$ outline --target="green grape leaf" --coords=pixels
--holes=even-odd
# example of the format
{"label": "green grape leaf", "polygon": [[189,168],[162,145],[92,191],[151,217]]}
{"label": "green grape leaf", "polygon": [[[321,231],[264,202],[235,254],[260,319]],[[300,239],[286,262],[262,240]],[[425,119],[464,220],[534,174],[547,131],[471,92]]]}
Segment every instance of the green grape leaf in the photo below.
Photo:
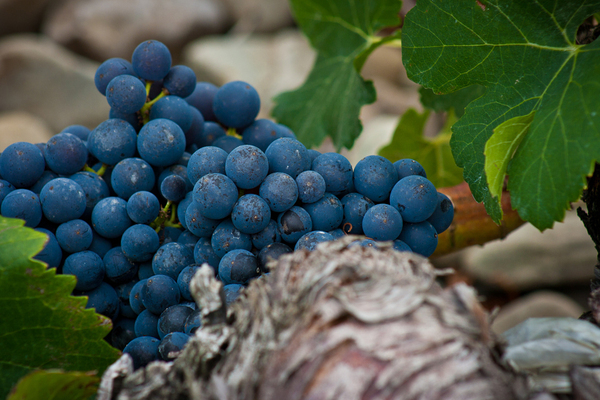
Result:
{"label": "green grape leaf", "polygon": [[84,309],[88,298],[70,296],[76,282],[75,277],[67,275],[56,275],[55,269],[47,270],[45,264],[30,258],[41,250],[47,238],[45,234],[23,227],[25,221],[0,217],[0,316],[0,343],[0,398],[5,398],[11,388],[21,377],[34,370],[56,368],[75,371],[102,371],[119,357],[120,353],[103,340],[111,328],[110,320],[95,313],[93,309]]}
{"label": "green grape leaf", "polygon": [[7,400],[87,400],[96,393],[100,379],[93,374],[80,372],[66,372],[58,370],[39,370],[30,373],[21,379],[11,392]]}
{"label": "green grape leaf", "polygon": [[476,200],[483,201],[490,216],[498,223],[502,217],[500,207],[490,192],[485,173],[485,145],[496,127],[508,120],[536,111],[529,130],[516,150],[508,168],[508,188],[511,193],[511,201],[521,217],[541,230],[552,227],[554,221],[562,220],[569,203],[579,198],[596,161],[600,158],[600,97],[596,94],[600,82],[600,40],[583,46],[575,43],[577,28],[587,17],[600,10],[600,1],[583,2],[571,0],[558,2],[547,0],[532,2],[513,0],[450,1],[446,2],[422,0],[408,13],[403,28],[403,59],[409,78],[439,93],[449,93],[474,84],[486,87],[485,94],[467,106],[465,114],[453,127],[451,146],[457,164],[464,168],[464,175]]}
{"label": "green grape leaf", "polygon": [[485,92],[485,88],[480,85],[472,85],[470,86],[451,93],[438,95],[434,93],[432,89],[421,87],[419,90],[421,103],[425,107],[433,110],[437,112],[447,111],[453,109],[457,118],[459,118],[463,116],[466,106],[472,101],[482,96]]}
{"label": "green grape leaf", "polygon": [[318,53],[314,66],[303,85],[298,89],[280,94],[274,99],[275,105],[272,114],[277,121],[290,127],[295,133],[298,139],[308,147],[319,145],[327,136],[331,137],[335,146],[339,149],[343,147],[351,148],[363,128],[359,118],[360,109],[363,105],[373,103],[376,99],[376,92],[371,82],[363,79],[360,74],[360,70],[370,53],[380,45],[399,40],[399,32],[383,38],[376,35],[382,28],[400,25],[398,14],[401,6],[400,0],[357,0],[350,2],[346,0],[291,0],[292,11],[298,24]]}
{"label": "green grape leaf", "polygon": [[503,188],[505,174],[509,163],[514,153],[528,131],[535,114],[535,110],[529,114],[524,116],[515,117],[504,122],[494,129],[494,133],[487,142],[485,146],[485,171],[488,182],[491,195],[500,201]]}
{"label": "green grape leaf", "polygon": [[414,159],[420,163],[426,171],[428,179],[437,187],[445,187],[457,185],[462,182],[462,169],[457,166],[452,156],[449,142],[451,135],[450,127],[457,121],[452,111],[449,111],[445,125],[435,138],[428,138],[423,136],[424,128],[430,114],[429,110],[421,114],[413,109],[409,109],[402,115],[389,144],[379,150],[379,154],[393,162],[406,158]]}

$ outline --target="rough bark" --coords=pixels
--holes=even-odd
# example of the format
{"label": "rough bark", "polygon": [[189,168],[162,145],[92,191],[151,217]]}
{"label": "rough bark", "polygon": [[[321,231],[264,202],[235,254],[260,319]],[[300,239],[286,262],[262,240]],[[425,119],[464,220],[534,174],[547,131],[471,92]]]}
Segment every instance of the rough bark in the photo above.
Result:
{"label": "rough bark", "polygon": [[339,241],[326,243],[313,252],[300,251],[282,257],[269,275],[254,281],[227,313],[225,318],[221,284],[214,279],[209,267],[202,267],[192,281],[192,291],[202,309],[203,325],[173,363],[156,362],[134,373],[126,355],[105,373],[99,399],[355,399],[503,399],[522,399],[527,397],[524,381],[497,363],[496,345],[489,329],[487,315],[478,302],[472,288],[462,284],[444,289],[435,281],[440,274],[423,257],[386,248],[380,250],[356,246],[346,247],[353,237],[348,237]]}

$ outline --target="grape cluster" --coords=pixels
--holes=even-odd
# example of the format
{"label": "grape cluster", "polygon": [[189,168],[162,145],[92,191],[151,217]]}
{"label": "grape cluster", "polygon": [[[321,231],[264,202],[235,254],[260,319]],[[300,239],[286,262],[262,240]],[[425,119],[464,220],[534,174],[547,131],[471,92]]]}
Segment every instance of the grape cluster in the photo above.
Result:
{"label": "grape cluster", "polygon": [[218,87],[206,82],[196,82],[194,71],[182,65],[172,66],[170,52],[162,43],[151,40],[137,46],[130,62],[116,57],[103,62],[96,72],[95,85],[111,107],[109,118],[92,130],[77,125],[69,126],[45,143],[33,144],[21,142],[9,146],[0,156],[0,196],[2,216],[25,219],[25,225],[47,234],[49,241],[36,257],[61,273],[76,276],[75,295],[88,296],[87,307],[112,318],[114,326],[107,340],[132,355],[136,369],[157,358],[168,360],[201,325],[200,312],[190,294],[189,283],[198,267],[206,262],[223,283],[227,302],[233,301],[250,281],[269,271],[269,261],[297,249],[313,250],[319,243],[350,234],[367,236],[352,245],[376,247],[378,241],[393,241],[395,249],[430,256],[437,244],[437,235],[449,227],[453,216],[452,202],[432,186],[419,162],[407,159],[392,163],[381,156],[367,156],[354,167],[340,154],[308,150],[287,127],[267,119],[257,119],[261,101],[256,90],[247,82],[233,81]]}

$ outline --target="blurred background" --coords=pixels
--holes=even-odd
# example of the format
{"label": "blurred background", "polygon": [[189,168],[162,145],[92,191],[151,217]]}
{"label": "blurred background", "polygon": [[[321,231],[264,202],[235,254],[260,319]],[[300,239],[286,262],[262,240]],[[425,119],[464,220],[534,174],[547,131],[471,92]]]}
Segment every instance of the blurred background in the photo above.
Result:
{"label": "blurred background", "polygon": [[[92,129],[108,117],[109,106],[94,85],[94,73],[100,62],[112,57],[130,58],[135,47],[144,40],[155,39],[165,43],[171,50],[174,64],[183,64],[193,68],[199,81],[210,81],[218,86],[233,80],[243,80],[253,85],[261,96],[262,106],[259,118],[269,118],[273,97],[281,92],[299,87],[310,70],[316,55],[294,23],[287,0],[0,0],[0,150],[17,141],[44,142],[67,126],[79,123]],[[440,268],[454,268],[456,273],[446,278],[449,283],[466,282],[477,287],[485,306],[490,310],[502,306],[492,327],[499,333],[531,316],[578,316],[587,309],[587,296],[597,254],[592,242],[575,212],[570,211],[564,222],[541,234],[527,223],[504,239],[431,260]],[[351,151],[341,151],[354,164],[367,155],[374,154],[390,140],[400,115],[410,108],[422,110],[417,85],[408,80],[402,65],[401,49],[380,46],[369,58],[362,71],[363,77],[374,82],[378,97],[376,102],[363,108],[361,114],[364,130]],[[432,119],[428,131],[436,131],[443,121],[441,117]],[[317,149],[323,152],[335,150],[327,140]],[[404,1],[402,12],[407,12],[415,1]]]}

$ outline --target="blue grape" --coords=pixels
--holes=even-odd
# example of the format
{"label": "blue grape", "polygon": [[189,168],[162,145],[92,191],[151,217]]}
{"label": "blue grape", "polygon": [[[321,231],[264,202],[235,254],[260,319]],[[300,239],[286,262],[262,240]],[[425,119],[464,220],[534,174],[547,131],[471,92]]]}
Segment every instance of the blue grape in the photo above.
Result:
{"label": "blue grape", "polygon": [[63,223],[58,226],[56,230],[56,239],[63,250],[69,253],[81,252],[82,251],[88,249],[92,242],[93,238],[93,233],[91,227],[84,221],[80,219],[75,219]]}
{"label": "blue grape", "polygon": [[7,194],[0,207],[0,212],[2,216],[10,218],[15,218],[24,219],[26,227],[35,227],[42,221],[42,207],[38,195],[31,191],[26,189],[16,189]]}
{"label": "blue grape", "polygon": [[298,196],[300,201],[306,204],[313,203],[323,198],[326,191],[326,185],[325,181],[321,175],[314,171],[303,171],[296,177],[296,181],[298,188]]}
{"label": "blue grape", "polygon": [[83,216],[90,219],[94,206],[101,200],[109,196],[110,194],[108,187],[103,178],[94,173],[85,171],[81,171],[70,176],[70,179],[79,184],[83,190],[86,198],[86,208]]}
{"label": "blue grape", "polygon": [[3,180],[8,182],[17,188],[24,188],[29,187],[36,183],[43,173],[46,165],[44,156],[36,145],[24,142],[18,142],[10,145],[4,149],[0,155],[0,174]]}
{"label": "blue grape", "polygon": [[137,224],[149,224],[155,220],[158,217],[160,209],[160,204],[157,198],[153,193],[146,191],[138,191],[128,198],[126,207],[127,213],[130,219]]}
{"label": "blue grape", "polygon": [[242,131],[242,139],[245,144],[257,146],[261,151],[265,152],[271,143],[279,138],[278,133],[278,127],[276,123],[267,119],[257,119]]}
{"label": "blue grape", "polygon": [[211,83],[205,82],[197,82],[194,90],[192,94],[185,98],[185,101],[200,111],[206,121],[216,121],[212,106],[213,104],[214,96],[218,90],[218,87]]}
{"label": "blue grape", "polygon": [[205,123],[204,119],[202,115],[198,110],[193,107],[188,107],[188,108],[192,115],[192,122],[189,129],[184,132],[186,140],[186,149],[193,145],[200,147],[202,147],[205,141],[204,130]]}
{"label": "blue grape", "polygon": [[86,308],[95,309],[96,313],[106,316],[114,320],[119,315],[120,307],[120,300],[114,288],[107,283],[103,282],[97,287],[89,291],[80,292],[80,294],[88,297]]}
{"label": "blue grape", "polygon": [[225,163],[228,156],[227,152],[220,148],[212,146],[207,146],[199,149],[193,153],[188,164],[188,174],[191,182],[195,183],[203,176],[210,173],[216,173],[225,174]]}
{"label": "blue grape", "polygon": [[451,226],[454,216],[454,208],[451,201],[445,194],[438,192],[438,203],[435,210],[431,216],[426,220],[433,225],[439,235]]}
{"label": "blue grape", "polygon": [[371,239],[363,239],[352,242],[348,245],[348,249],[349,248],[356,246],[378,248],[377,242]]}
{"label": "blue grape", "polygon": [[44,216],[51,222],[58,224],[74,219],[79,218],[84,214],[86,207],[86,202],[85,193],[79,184],[70,179],[64,178],[57,178],[48,182],[42,189],[39,196]]}
{"label": "blue grape", "polygon": [[140,158],[126,158],[115,165],[111,175],[111,185],[116,194],[123,199],[127,200],[135,193],[141,191],[148,191],[152,190],[155,184],[155,174],[149,163]]}
{"label": "blue grape", "polygon": [[266,201],[257,195],[252,194],[248,194],[240,197],[234,206],[231,215],[232,223],[240,232],[248,234],[255,234],[260,232],[267,227],[271,219],[271,211]]}
{"label": "blue grape", "polygon": [[346,234],[343,230],[338,228],[339,229],[335,229],[328,232],[330,234],[334,237],[334,240],[336,240],[345,236],[346,236]]}
{"label": "blue grape", "polygon": [[159,315],[168,307],[178,304],[180,300],[180,293],[179,288],[175,280],[168,276],[164,275],[154,275],[146,280],[146,284],[142,286],[141,296],[143,305],[152,313]]}
{"label": "blue grape", "polygon": [[185,150],[185,136],[182,129],[175,122],[162,118],[152,120],[142,127],[137,138],[137,148],[141,157],[151,165],[162,167],[168,166],[176,163],[181,157]]}
{"label": "blue grape", "polygon": [[137,337],[147,336],[159,339],[158,326],[158,322],[159,316],[152,313],[148,310],[144,309],[138,315],[135,321],[134,328],[135,333]]}
{"label": "blue grape", "polygon": [[325,193],[323,198],[314,203],[306,204],[302,206],[308,213],[312,221],[312,229],[316,231],[329,231],[338,228],[342,222],[344,215],[344,209],[342,203],[337,197],[330,193]]}
{"label": "blue grape", "polygon": [[179,236],[177,240],[178,243],[182,244],[187,247],[193,252],[195,246],[200,238],[188,230],[184,230]]}
{"label": "blue grape", "polygon": [[212,267],[216,271],[218,267],[220,259],[217,255],[212,247],[210,239],[206,238],[200,238],[196,243],[193,250],[194,257],[195,263],[202,265],[202,264],[206,263]]}
{"label": "blue grape", "polygon": [[145,366],[151,362],[159,359],[158,348],[160,342],[157,338],[146,336],[142,336],[134,339],[123,349],[123,353],[126,353],[130,355],[133,361],[134,371]]}
{"label": "blue grape", "polygon": [[282,239],[289,244],[294,244],[305,234],[309,232],[313,229],[313,224],[309,214],[305,209],[295,206],[290,209],[282,213],[278,217],[278,227],[281,233]]}
{"label": "blue grape", "polygon": [[138,277],[141,281],[142,280],[146,279],[154,275],[154,273],[152,269],[152,265],[151,261],[147,261],[149,262],[144,262],[139,265],[138,272]]}
{"label": "blue grape", "polygon": [[233,250],[240,249],[249,251],[252,247],[252,242],[250,236],[239,231],[233,224],[230,219],[226,219],[219,224],[215,230],[211,238],[211,244],[215,253],[218,257],[222,257],[227,253]]}
{"label": "blue grape", "polygon": [[76,136],[85,142],[87,141],[91,130],[85,126],[77,124],[76,124],[65,127],[61,132],[58,133],[70,133]]}
{"label": "blue grape", "polygon": [[160,186],[160,191],[162,195],[166,200],[177,203],[185,197],[186,193],[186,181],[180,176],[172,174],[166,177],[162,182]]}
{"label": "blue grape", "polygon": [[[14,185],[13,185],[9,182],[5,180],[0,179],[0,203],[3,203],[2,202],[7,195],[15,189]],[[30,190],[39,195],[39,191],[33,190],[33,186]],[[52,175],[54,173],[48,172]],[[53,177],[57,177],[56,175]],[[41,186],[40,189],[41,191]]]}
{"label": "blue grape", "polygon": [[273,261],[278,260],[281,255],[290,253],[293,251],[289,246],[283,243],[278,242],[274,242],[266,246],[261,249],[258,255],[259,266],[260,266],[262,272],[267,273],[269,272],[269,263]]}
{"label": "blue grape", "polygon": [[387,204],[378,204],[368,209],[363,218],[362,225],[365,235],[375,240],[382,241],[395,240],[399,236],[403,226],[403,221],[399,212],[393,207]]}
{"label": "blue grape", "polygon": [[398,175],[399,180],[412,175],[419,175],[425,178],[427,178],[426,172],[420,163],[415,160],[411,159],[402,159],[393,163]]}
{"label": "blue grape", "polygon": [[128,259],[134,262],[140,262],[149,261],[160,246],[159,236],[155,230],[148,225],[140,224],[136,224],[126,229],[123,233],[121,239],[121,247],[123,252]]}
{"label": "blue grape", "polygon": [[217,119],[226,126],[236,128],[243,128],[251,124],[259,113],[260,107],[260,98],[257,91],[248,83],[241,81],[233,81],[225,84],[219,88],[215,94],[213,101],[213,111]]}
{"label": "blue grape", "polygon": [[294,250],[299,250],[304,249],[310,251],[315,250],[318,244],[323,242],[332,241],[336,239],[330,234],[326,232],[318,230],[314,230],[304,235],[296,242]]}
{"label": "blue grape", "polygon": [[312,164],[312,169],[322,175],[326,183],[326,190],[334,195],[338,195],[346,191],[351,187],[353,179],[353,173],[352,166],[348,160],[342,155],[335,153],[325,153],[315,158]]}
{"label": "blue grape", "polygon": [[112,243],[108,240],[98,234],[97,232],[93,231],[93,237],[91,245],[88,248],[89,251],[92,251],[99,255],[102,259],[106,253],[112,248]]}
{"label": "blue grape", "polygon": [[269,165],[269,173],[279,172],[286,173],[295,179],[300,173],[307,169],[309,161],[309,157],[308,152],[305,146],[297,140],[290,138],[280,138],[271,143],[265,152]]}
{"label": "blue grape", "polygon": [[92,225],[95,231],[102,236],[109,239],[119,238],[132,224],[127,212],[127,204],[125,200],[117,197],[107,197],[97,203],[92,212]]}
{"label": "blue grape", "polygon": [[234,182],[228,176],[217,173],[211,173],[205,175],[196,182],[194,189],[193,198],[201,214],[207,218],[214,219],[221,219],[227,217],[231,212],[235,203],[238,198],[238,190]]}
{"label": "blue grape", "polygon": [[220,261],[218,269],[219,277],[224,285],[233,284],[235,283],[245,285],[252,279],[260,275],[260,270],[256,257],[249,251],[242,249],[237,249],[227,252]]}
{"label": "blue grape", "polygon": [[54,172],[60,175],[69,175],[81,170],[87,162],[88,155],[88,151],[85,143],[75,135],[68,133],[59,133],[51,138],[47,143],[44,154],[46,165]]}
{"label": "blue grape", "polygon": [[184,332],[184,327],[186,319],[193,311],[189,306],[179,305],[174,305],[167,308],[160,314],[158,321],[158,332],[160,339],[164,338],[168,334],[174,332]]}
{"label": "blue grape", "polygon": [[[133,128],[135,132],[139,132],[139,131],[143,125],[143,122],[140,113],[123,113],[115,109],[110,109],[109,114],[109,119],[117,119],[126,122]],[[135,148],[135,142],[134,145]]]}
{"label": "blue grape", "polygon": [[182,226],[183,230],[184,229],[190,230],[189,229],[186,222],[186,213],[188,206],[192,203],[193,199],[193,192],[188,192],[183,200],[180,201],[177,207],[177,218]]}
{"label": "blue grape", "polygon": [[106,94],[107,101],[110,107],[122,113],[131,114],[140,110],[145,104],[147,95],[144,85],[140,79],[131,75],[120,75],[113,78],[109,83],[106,89]]}
{"label": "blue grape", "polygon": [[244,145],[243,141],[233,136],[226,135],[217,138],[212,142],[212,146],[218,147],[229,153],[234,149],[240,146]]}
{"label": "blue grape", "polygon": [[412,251],[425,257],[429,257],[436,249],[438,242],[438,236],[434,227],[427,221],[416,223],[405,223],[398,239],[404,242]]}
{"label": "blue grape", "polygon": [[133,126],[124,120],[111,118],[100,123],[95,129],[90,132],[87,142],[87,147],[90,153],[101,162],[110,165],[114,165],[123,160],[131,157],[135,154],[137,138],[136,132]]}
{"label": "blue grape", "polygon": [[194,263],[194,259],[193,252],[185,246],[176,242],[169,242],[171,243],[164,244],[157,250],[152,259],[152,267],[155,274],[168,276],[175,280],[176,280],[183,269],[189,265]]}
{"label": "blue grape", "polygon": [[289,175],[284,173],[276,172],[277,173],[270,174],[265,178],[259,189],[259,194],[267,203],[273,212],[282,212],[290,209],[296,202],[298,198],[298,187],[295,180]]}
{"label": "blue grape", "polygon": [[175,357],[170,356],[170,354],[177,353],[182,350],[185,345],[189,339],[189,335],[185,333],[181,332],[172,332],[164,336],[159,344],[158,350],[160,358],[165,361],[171,361],[175,359]]}
{"label": "blue grape", "polygon": [[197,266],[188,266],[183,268],[179,274],[177,278],[177,283],[179,287],[181,295],[185,300],[193,301],[193,299],[190,290],[190,284],[191,280],[196,272],[200,268]]}
{"label": "blue grape", "polygon": [[402,252],[403,251],[408,252],[412,252],[411,248],[404,242],[401,240],[394,240],[393,243],[393,248],[394,250]]}
{"label": "blue grape", "polygon": [[225,298],[226,305],[228,306],[234,302],[240,295],[244,288],[244,286],[239,284],[232,284],[224,285],[223,290],[224,290]]}
{"label": "blue grape", "polygon": [[[195,144],[197,144],[199,148],[206,146],[214,146],[214,142],[218,139],[225,137],[228,137],[225,130],[217,123],[209,121],[208,122],[204,122],[203,127],[202,134],[195,137]],[[245,143],[239,144],[239,141],[235,141],[236,145],[240,145]],[[221,148],[224,146],[216,146]],[[227,150],[227,154],[228,152],[231,150]]]}
{"label": "blue grape", "polygon": [[59,245],[54,234],[50,231],[46,229],[37,227],[35,230],[44,233],[48,236],[48,240],[45,245],[43,249],[32,258],[43,262],[47,264],[48,268],[58,268],[62,260],[62,250]]}
{"label": "blue grape", "polygon": [[278,137],[283,138],[288,138],[297,139],[296,136],[292,130],[287,126],[283,124],[279,123],[277,123],[277,125]]}
{"label": "blue grape", "polygon": [[187,229],[197,236],[206,238],[211,237],[215,229],[220,222],[220,220],[212,219],[204,217],[202,214],[203,207],[199,203],[192,201],[187,207],[185,214],[185,225]]}
{"label": "blue grape", "polygon": [[260,250],[266,246],[272,243],[281,241],[281,237],[276,220],[271,219],[266,227],[261,231],[252,235],[252,240],[253,246]]}
{"label": "blue grape", "polygon": [[169,120],[179,126],[182,132],[185,132],[189,130],[192,124],[194,115],[191,106],[181,98],[176,96],[165,96],[152,105],[149,116],[150,120],[165,119]]}
{"label": "blue grape", "polygon": [[110,334],[110,342],[112,346],[122,351],[126,346],[130,342],[137,337],[135,336],[134,325],[135,321],[128,317],[126,318],[121,317],[113,323],[113,328]]}
{"label": "blue grape", "polygon": [[85,291],[93,290],[101,285],[105,276],[105,266],[102,259],[95,253],[87,250],[70,254],[65,260],[63,268],[63,274],[73,275],[78,279],[75,287],[76,290]]}
{"label": "blue grape", "polygon": [[226,158],[225,167],[226,174],[240,189],[251,189],[259,186],[269,172],[269,162],[265,154],[257,147],[250,145],[244,145],[237,147],[230,152]]}
{"label": "blue grape", "polygon": [[154,40],[148,40],[137,46],[132,55],[132,68],[136,75],[143,79],[151,81],[157,81],[161,80],[167,75],[170,70],[172,60],[171,55],[167,47],[161,42]]}
{"label": "blue grape", "polygon": [[163,87],[168,90],[171,95],[173,95],[184,98],[192,95],[196,88],[196,75],[192,69],[184,65],[176,65],[171,68],[163,80]]}
{"label": "blue grape", "polygon": [[173,175],[176,175],[184,179],[185,183],[185,188],[186,192],[190,192],[193,188],[194,185],[191,182],[188,176],[188,170],[186,166],[175,164],[163,170],[159,175],[156,186],[159,188],[166,177]]}
{"label": "blue grape", "polygon": [[362,226],[364,214],[375,204],[370,199],[359,193],[349,193],[341,199],[344,209],[344,217],[342,221],[342,230],[347,233],[359,235],[363,233],[363,228]]}
{"label": "blue grape", "polygon": [[96,71],[94,79],[95,86],[102,95],[105,95],[107,86],[112,79],[117,76],[126,74],[131,75],[135,74],[130,62],[121,58],[110,58],[101,64]]}
{"label": "blue grape", "polygon": [[354,169],[353,180],[354,178],[354,187],[357,192],[377,203],[382,202],[387,200],[392,189],[398,180],[398,174],[393,164],[385,158],[377,155],[372,155],[364,158],[357,163]]}
{"label": "blue grape", "polygon": [[188,335],[192,335],[202,326],[201,315],[201,309],[196,309],[188,316],[185,322],[184,327],[184,333]]}
{"label": "blue grape", "polygon": [[322,153],[317,150],[312,149],[308,149],[308,154],[310,158],[311,163],[310,165],[312,169],[312,163],[316,158],[322,154]]}
{"label": "blue grape", "polygon": [[131,290],[129,299],[129,303],[131,307],[136,314],[140,314],[144,310],[146,309],[142,301],[143,293],[142,295],[142,290],[146,283],[148,279],[144,278],[135,284]]}
{"label": "blue grape", "polygon": [[399,211],[404,221],[412,223],[418,223],[426,220],[432,215],[436,208],[438,203],[438,199],[437,192],[433,184],[425,178],[419,175],[411,175],[399,180],[394,187],[390,195],[390,204]]}
{"label": "blue grape", "polygon": [[[32,185],[32,186],[28,189],[39,195],[43,186],[51,180],[59,177],[59,175],[49,170],[45,170],[42,175],[37,182]],[[3,198],[2,193],[2,189],[6,186],[0,186],[0,203]],[[8,184],[14,191],[14,186],[5,180],[6,184]]]}
{"label": "blue grape", "polygon": [[106,279],[114,285],[117,285],[128,282],[135,278],[138,272],[138,265],[128,259],[125,253],[123,252],[122,247],[114,247],[106,253],[103,259],[105,269]]}

